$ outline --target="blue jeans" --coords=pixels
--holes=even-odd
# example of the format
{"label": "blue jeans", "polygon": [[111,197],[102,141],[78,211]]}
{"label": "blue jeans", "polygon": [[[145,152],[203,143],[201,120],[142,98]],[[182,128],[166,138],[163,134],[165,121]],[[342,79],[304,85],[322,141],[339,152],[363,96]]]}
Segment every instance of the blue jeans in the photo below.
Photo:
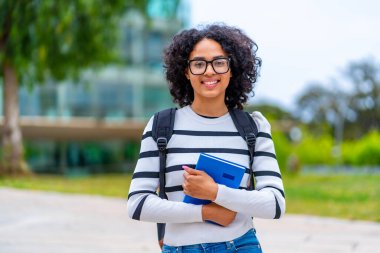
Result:
{"label": "blue jeans", "polygon": [[261,247],[258,240],[256,236],[256,231],[251,229],[247,233],[242,236],[231,241],[214,243],[206,243],[175,247],[166,245],[163,246],[162,251],[164,253],[199,253],[201,252],[206,253],[221,252],[230,253],[234,252],[245,253],[262,253]]}

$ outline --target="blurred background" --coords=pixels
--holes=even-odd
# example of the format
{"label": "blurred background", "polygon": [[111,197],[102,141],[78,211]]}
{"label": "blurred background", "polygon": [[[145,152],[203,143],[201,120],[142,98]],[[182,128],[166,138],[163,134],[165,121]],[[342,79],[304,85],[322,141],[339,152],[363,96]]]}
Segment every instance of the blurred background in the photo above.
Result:
{"label": "blurred background", "polygon": [[[0,185],[29,188],[41,188],[40,183],[32,184],[32,180],[48,180],[43,182],[73,178],[91,178],[117,174],[106,179],[110,182],[115,178],[129,178],[138,159],[141,134],[147,121],[156,111],[173,106],[163,73],[162,51],[174,35],[183,29],[213,22],[222,22],[243,29],[259,46],[258,54],[263,60],[260,78],[255,87],[255,94],[246,106],[247,111],[260,110],[270,121],[278,159],[284,178],[286,191],[291,201],[288,210],[296,212],[380,221],[380,204],[374,193],[379,191],[378,183],[380,168],[380,36],[377,30],[380,26],[379,3],[373,0],[355,1],[271,1],[179,0],[82,1],[78,0],[58,1],[18,1],[2,0],[0,5],[0,129],[2,136]],[[347,204],[355,202],[366,204],[362,209],[347,211]],[[126,196],[127,192],[124,185],[117,193],[105,193],[108,185],[99,194]],[[332,204],[334,208],[315,208],[310,203],[312,198],[316,207],[321,201]],[[35,175],[28,179],[15,179],[14,175]],[[72,180],[69,185],[60,190],[76,189]],[[308,209],[303,206],[306,202],[311,205]]]}

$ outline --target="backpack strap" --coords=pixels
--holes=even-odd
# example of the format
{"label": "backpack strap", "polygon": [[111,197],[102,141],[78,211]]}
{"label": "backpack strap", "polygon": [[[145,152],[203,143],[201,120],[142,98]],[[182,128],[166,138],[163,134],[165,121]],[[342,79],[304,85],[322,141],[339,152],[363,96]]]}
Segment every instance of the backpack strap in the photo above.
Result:
{"label": "backpack strap", "polygon": [[249,168],[250,180],[249,189],[254,191],[255,187],[254,175],[253,173],[252,166],[254,158],[256,139],[258,133],[258,129],[256,124],[249,113],[243,111],[235,108],[229,110],[232,119],[241,137],[246,141],[248,148],[250,157]]}
{"label": "backpack strap", "polygon": [[[166,165],[167,145],[173,133],[175,117],[176,109],[178,108],[171,108],[155,113],[154,117],[152,129],[152,136],[156,143],[158,148],[159,154],[159,161],[160,165],[159,172],[159,197],[163,199],[168,199],[165,190],[166,178],[165,180]],[[158,240],[162,248],[163,239],[165,232],[165,223],[157,223]]]}

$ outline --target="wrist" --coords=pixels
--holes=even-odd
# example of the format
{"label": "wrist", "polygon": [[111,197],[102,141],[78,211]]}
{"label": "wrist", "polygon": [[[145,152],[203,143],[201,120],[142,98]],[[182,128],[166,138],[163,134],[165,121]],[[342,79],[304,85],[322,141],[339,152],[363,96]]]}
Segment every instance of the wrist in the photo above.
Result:
{"label": "wrist", "polygon": [[210,200],[213,202],[216,200],[218,192],[218,188],[219,190],[218,184],[214,183],[213,187],[211,189]]}
{"label": "wrist", "polygon": [[209,215],[209,210],[208,205],[203,205],[202,208],[202,220],[205,221],[209,219],[210,218]]}

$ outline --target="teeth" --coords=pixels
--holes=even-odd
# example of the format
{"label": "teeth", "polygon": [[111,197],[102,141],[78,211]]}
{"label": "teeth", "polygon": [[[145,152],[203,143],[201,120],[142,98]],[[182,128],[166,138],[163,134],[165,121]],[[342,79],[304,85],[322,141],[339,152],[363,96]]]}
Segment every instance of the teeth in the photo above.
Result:
{"label": "teeth", "polygon": [[208,85],[212,85],[217,83],[217,81],[210,81],[208,82],[204,82],[204,84]]}

